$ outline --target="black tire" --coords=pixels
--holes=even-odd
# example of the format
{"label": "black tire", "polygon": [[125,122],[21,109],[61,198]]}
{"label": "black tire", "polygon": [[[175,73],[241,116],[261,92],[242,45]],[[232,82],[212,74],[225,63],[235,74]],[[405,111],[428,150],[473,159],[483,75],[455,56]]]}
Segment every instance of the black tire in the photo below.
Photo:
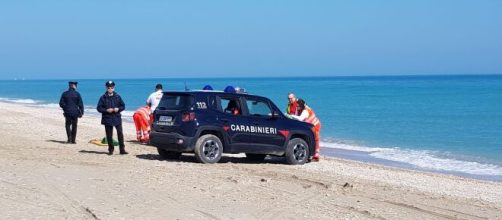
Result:
{"label": "black tire", "polygon": [[288,164],[297,165],[302,165],[306,163],[308,161],[310,153],[309,151],[309,147],[305,141],[303,139],[299,138],[294,138],[289,141],[286,150],[285,154],[286,160]]}
{"label": "black tire", "polygon": [[265,154],[254,154],[246,153],[246,159],[253,162],[260,162],[264,160],[266,156]]}
{"label": "black tire", "polygon": [[162,159],[176,160],[179,159],[182,153],[181,152],[169,151],[159,148],[157,148],[159,154]]}
{"label": "black tire", "polygon": [[198,138],[198,139],[195,145],[195,156],[198,161],[202,163],[207,163],[211,164],[216,163],[220,160],[223,152],[223,145],[221,141],[217,136],[211,134],[207,134]]}

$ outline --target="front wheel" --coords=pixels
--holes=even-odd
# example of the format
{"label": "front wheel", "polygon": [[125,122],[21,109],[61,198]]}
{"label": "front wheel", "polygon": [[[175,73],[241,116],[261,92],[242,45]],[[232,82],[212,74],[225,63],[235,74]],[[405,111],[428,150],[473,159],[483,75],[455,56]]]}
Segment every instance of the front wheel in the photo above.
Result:
{"label": "front wheel", "polygon": [[217,163],[221,158],[223,151],[223,145],[221,141],[217,136],[211,134],[207,134],[198,138],[198,139],[195,145],[195,150],[194,148],[196,158],[199,162],[204,163]]}
{"label": "front wheel", "polygon": [[309,157],[309,148],[306,142],[302,139],[298,138],[294,138],[289,141],[287,147],[285,154],[286,160],[288,164],[297,165],[302,165],[306,163]]}

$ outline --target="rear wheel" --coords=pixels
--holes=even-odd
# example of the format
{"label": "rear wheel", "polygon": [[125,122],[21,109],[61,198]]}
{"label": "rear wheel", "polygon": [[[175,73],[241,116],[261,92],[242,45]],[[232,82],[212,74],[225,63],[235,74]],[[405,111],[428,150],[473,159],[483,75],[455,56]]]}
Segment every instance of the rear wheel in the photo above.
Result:
{"label": "rear wheel", "polygon": [[260,162],[264,160],[266,156],[265,154],[254,154],[246,153],[246,159],[250,161],[256,162]]}
{"label": "rear wheel", "polygon": [[309,148],[306,142],[302,139],[298,138],[294,138],[289,141],[288,144],[285,155],[287,163],[289,164],[296,165],[301,165],[306,163],[309,157]]}
{"label": "rear wheel", "polygon": [[207,134],[198,138],[198,139],[195,145],[195,155],[197,160],[202,163],[217,163],[221,158],[223,151],[223,145],[221,141],[217,136],[211,134]]}
{"label": "rear wheel", "polygon": [[181,152],[169,151],[159,148],[157,148],[158,152],[162,159],[178,160],[182,153]]}

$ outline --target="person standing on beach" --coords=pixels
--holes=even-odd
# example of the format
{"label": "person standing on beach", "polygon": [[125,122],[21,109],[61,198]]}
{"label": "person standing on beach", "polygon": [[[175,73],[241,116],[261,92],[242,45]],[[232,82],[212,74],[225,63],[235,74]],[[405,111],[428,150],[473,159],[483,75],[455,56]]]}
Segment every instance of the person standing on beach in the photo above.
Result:
{"label": "person standing on beach", "polygon": [[80,94],[76,90],[78,82],[71,81],[68,82],[69,88],[67,91],[63,92],[60,99],[59,106],[63,109],[64,113],[63,114],[65,118],[65,125],[67,137],[67,143],[76,144],[76,139],[78,119],[82,117],[84,112],[84,108],[82,99]]}
{"label": "person standing on beach", "polygon": [[291,117],[295,118],[295,119],[309,123],[313,125],[314,125],[312,129],[313,132],[315,137],[315,151],[314,155],[312,159],[314,161],[319,161],[320,157],[320,133],[321,125],[320,121],[316,116],[315,112],[307,105],[303,99],[298,99],[297,103],[298,105],[298,115],[291,115]]}
{"label": "person standing on beach", "polygon": [[155,92],[151,93],[147,99],[146,102],[146,104],[151,106],[151,111],[150,115],[151,121],[152,123],[153,119],[152,115],[158,106],[163,95],[163,88],[162,84],[157,84],[155,88]]}
{"label": "person standing on beach", "polygon": [[298,100],[295,95],[291,92],[289,92],[288,95],[288,103],[287,107],[286,112],[288,115],[297,115],[298,113],[298,106],[297,102]]}
{"label": "person standing on beach", "polygon": [[121,113],[125,108],[125,104],[119,94],[115,92],[115,83],[112,81],[107,81],[105,85],[107,90],[104,95],[101,96],[97,105],[97,111],[102,113],[102,118],[101,122],[105,127],[106,136],[108,145],[108,154],[112,155],[114,150],[113,139],[113,127],[115,127],[117,131],[118,138],[119,144],[120,154],[129,154],[125,150],[124,139],[122,125]]}

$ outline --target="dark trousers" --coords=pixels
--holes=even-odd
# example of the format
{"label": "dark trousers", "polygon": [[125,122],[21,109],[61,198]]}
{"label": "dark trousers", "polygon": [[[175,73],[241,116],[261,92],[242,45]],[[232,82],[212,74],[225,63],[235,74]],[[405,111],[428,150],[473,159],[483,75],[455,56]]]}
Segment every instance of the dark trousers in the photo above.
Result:
{"label": "dark trousers", "polygon": [[77,129],[78,117],[65,117],[65,126],[68,139],[68,142],[74,143],[76,140]]}
{"label": "dark trousers", "polygon": [[[120,150],[123,151],[125,147],[124,142],[124,138],[123,133],[122,124],[120,124],[116,126],[115,127],[117,131],[118,138]],[[114,148],[112,139],[113,135],[113,127],[115,126],[111,126],[105,125],[105,128],[107,140],[109,148],[109,149],[113,149]]]}

